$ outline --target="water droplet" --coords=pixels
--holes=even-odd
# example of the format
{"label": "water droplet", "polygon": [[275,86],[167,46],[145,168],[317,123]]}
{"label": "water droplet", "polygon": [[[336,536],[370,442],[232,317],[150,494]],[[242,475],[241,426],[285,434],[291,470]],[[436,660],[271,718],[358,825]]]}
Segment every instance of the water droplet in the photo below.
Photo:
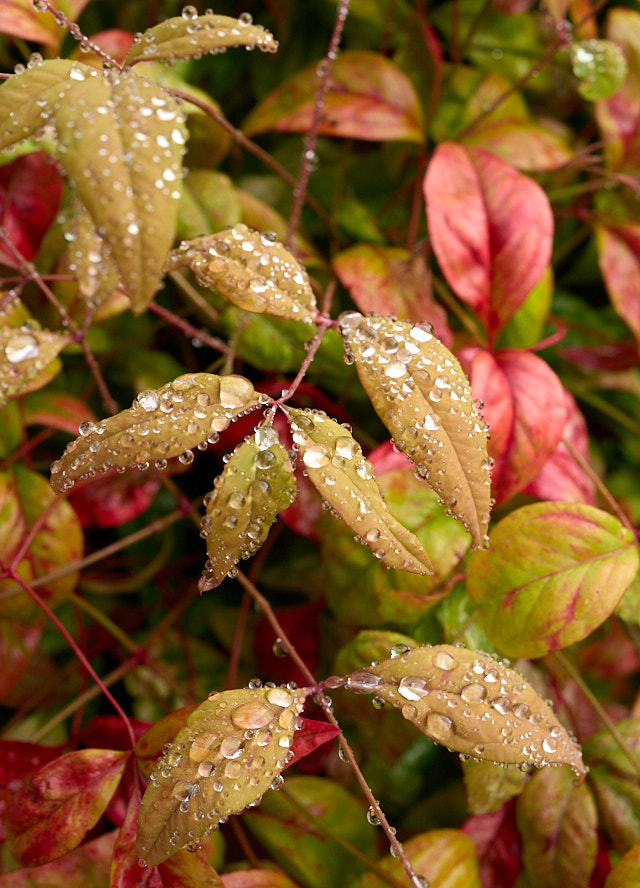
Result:
{"label": "water droplet", "polygon": [[428,683],[423,677],[413,675],[403,677],[398,686],[398,692],[406,700],[413,702],[420,700],[429,693]]}
{"label": "water droplet", "polygon": [[280,774],[276,777],[275,777],[270,786],[271,790],[277,791],[283,787],[284,783],[284,777]]}
{"label": "water droplet", "polygon": [[449,717],[437,712],[432,711],[427,715],[426,724],[426,728],[435,740],[447,742],[455,733],[455,726],[453,722]]}
{"label": "water droplet", "polygon": [[347,679],[346,686],[356,693],[367,694],[372,692],[382,684],[382,677],[367,670],[355,670]]}
{"label": "water droplet", "polygon": [[173,789],[172,793],[175,798],[183,802],[187,802],[197,794],[199,790],[198,784],[187,780],[182,780],[177,782]]}
{"label": "water droplet", "polygon": [[481,685],[477,683],[471,683],[462,688],[461,693],[461,697],[465,702],[472,703],[480,703],[486,698],[486,689]]}
{"label": "water droplet", "polygon": [[239,758],[243,751],[244,743],[244,737],[241,735],[229,735],[224,738],[220,746],[220,754],[225,758],[231,760]]}
{"label": "water droplet", "polygon": [[374,807],[370,806],[367,812],[367,819],[370,824],[374,826],[380,826],[380,821]]}
{"label": "water droplet", "polygon": [[197,8],[191,5],[186,5],[188,6],[183,7],[181,15],[183,19],[188,20],[193,20],[198,18],[198,13]]}
{"label": "water droplet", "polygon": [[307,449],[303,455],[303,463],[310,468],[321,468],[329,463],[329,458],[326,447],[322,445],[316,445]]}
{"label": "water droplet", "polygon": [[280,443],[276,429],[270,426],[266,426],[257,429],[255,433],[255,439],[257,447],[260,451],[264,451]]}
{"label": "water droplet", "polygon": [[194,455],[191,450],[187,450],[180,454],[178,457],[179,462],[184,465],[190,465],[194,460]]}
{"label": "water droplet", "polygon": [[209,777],[214,769],[214,764],[209,761],[201,761],[198,767],[198,772],[200,776],[205,777]]}
{"label": "water droplet", "polygon": [[455,658],[445,651],[438,651],[433,658],[433,664],[438,668],[446,671],[454,669],[457,665]]}
{"label": "water droplet", "polygon": [[337,455],[345,459],[351,459],[355,457],[358,451],[358,446],[353,439],[345,436],[336,439],[335,444],[335,451]]}
{"label": "water droplet", "polygon": [[243,729],[249,729],[254,730],[264,727],[271,722],[274,716],[273,710],[269,707],[255,701],[239,705],[231,714],[231,720],[236,727]]}
{"label": "water droplet", "polygon": [[12,365],[30,359],[34,359],[38,357],[40,353],[39,345],[35,337],[30,334],[17,332],[5,346],[5,354],[7,359]]}
{"label": "water droplet", "polygon": [[258,469],[265,470],[273,467],[277,461],[277,458],[273,451],[267,449],[259,452],[256,457],[256,465]]}
{"label": "water droplet", "polygon": [[390,655],[391,659],[402,657],[404,654],[408,653],[411,649],[408,645],[400,643],[399,644],[393,645],[390,651]]}

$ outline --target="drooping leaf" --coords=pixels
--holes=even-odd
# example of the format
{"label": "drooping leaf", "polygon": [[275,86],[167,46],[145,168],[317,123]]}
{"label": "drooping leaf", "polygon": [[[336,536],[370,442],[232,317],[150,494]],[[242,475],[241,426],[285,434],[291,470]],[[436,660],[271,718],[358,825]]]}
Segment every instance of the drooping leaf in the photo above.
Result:
{"label": "drooping leaf", "polygon": [[208,562],[199,584],[201,593],[217,587],[241,559],[249,558],[261,547],[278,512],[288,507],[296,497],[296,484],[288,454],[280,443],[277,431],[271,426],[265,426],[257,429],[253,437],[240,444],[226,464],[223,472],[216,480],[214,490],[206,497],[206,514],[201,524],[207,542]]}
{"label": "drooping leaf", "polygon": [[170,254],[167,264],[168,271],[189,265],[201,284],[217,292],[230,302],[247,311],[263,313],[305,322],[313,322],[316,308],[315,297],[306,272],[291,253],[280,243],[273,232],[254,232],[242,223],[218,234],[185,242]]}
{"label": "drooping leaf", "polygon": [[469,595],[479,607],[484,627],[491,642],[506,655],[533,658],[568,646],[585,637],[602,623],[613,611],[638,570],[638,553],[632,534],[613,516],[587,505],[545,502],[526,506],[514,511],[496,525],[491,534],[492,551],[475,552],[470,560],[467,586]]}
{"label": "drooping leaf", "polygon": [[256,47],[265,52],[277,52],[278,44],[271,33],[260,25],[254,25],[249,14],[242,15],[238,19],[222,15],[209,14],[199,15],[194,6],[185,6],[180,17],[170,18],[147,30],[137,37],[125,60],[125,67],[143,61],[162,60],[171,62],[208,53],[214,54],[225,51],[229,47],[244,46],[250,48]]}
{"label": "drooping leaf", "polygon": [[594,800],[588,785],[576,786],[574,777],[567,768],[549,768],[535,774],[519,798],[517,804],[517,821],[523,843],[522,856],[524,872],[529,882],[551,888],[587,888],[596,861],[597,845],[597,815]]}
{"label": "drooping leaf", "polygon": [[[83,537],[79,521],[71,506],[66,501],[57,501],[44,477],[17,464],[12,469],[0,474],[0,561],[9,565],[17,559],[16,571],[27,581],[44,576],[57,567],[70,564],[83,555]],[[0,583],[0,619],[28,621],[41,612],[28,595],[16,582],[4,578]],[[38,592],[50,606],[57,606],[75,587],[78,575],[76,570],[62,577],[49,579],[38,587]],[[27,550],[20,555],[26,538],[38,522],[38,529]]]}
{"label": "drooping leaf", "polygon": [[[324,110],[319,123],[320,135],[375,141],[400,140],[414,142],[423,142],[422,107],[412,83],[403,71],[382,54],[358,50],[341,52],[333,62],[324,103]],[[275,130],[282,132],[307,132],[311,126],[319,81],[316,62],[279,85],[260,101],[246,119],[243,129],[249,135]]]}
{"label": "drooping leaf", "polygon": [[53,378],[61,368],[60,362],[55,359],[69,342],[68,335],[41,329],[34,321],[19,327],[0,326],[0,407],[9,400],[42,387]]}
{"label": "drooping leaf", "polygon": [[490,337],[494,337],[524,301],[543,273],[550,260],[553,234],[553,217],[548,199],[541,187],[498,157],[480,149],[445,142],[437,147],[428,168],[424,183],[428,225],[432,245],[440,266],[449,284],[458,296],[478,313]]}
{"label": "drooping leaf", "polygon": [[[30,261],[36,253],[44,235],[55,217],[59,207],[63,186],[62,177],[46,152],[34,152],[25,155],[0,168],[0,204],[2,208],[1,223],[6,231],[6,236],[25,261]],[[2,244],[0,248],[0,264],[17,267],[16,260]]]}
{"label": "drooping leaf", "polygon": [[640,225],[609,226],[600,225],[596,229],[598,260],[609,298],[615,310],[632,331],[640,349]]}
{"label": "drooping leaf", "polygon": [[64,755],[43,767],[20,794],[7,802],[6,821],[7,831],[12,854],[22,866],[39,866],[61,857],[79,845],[86,834],[98,821],[116,790],[130,756],[128,752],[99,749],[85,749]]}
{"label": "drooping leaf", "polygon": [[67,888],[80,885],[84,888],[110,888],[108,874],[116,832],[109,832],[79,847],[60,858],[41,866],[23,868],[0,876],[0,888]]}
{"label": "drooping leaf", "polygon": [[76,205],[75,210],[69,222],[68,230],[64,237],[69,241],[68,256],[68,270],[75,276],[77,283],[77,294],[82,306],[81,318],[82,324],[86,323],[86,319],[97,316],[104,305],[115,297],[121,299],[126,306],[130,305],[124,294],[116,293],[119,281],[118,268],[104,239],[98,235],[89,213],[81,205]]}
{"label": "drooping leaf", "polygon": [[362,384],[378,414],[394,437],[396,446],[408,455],[421,475],[444,501],[447,508],[469,531],[475,545],[483,545],[489,520],[490,483],[488,474],[486,429],[476,410],[469,384],[457,360],[425,327],[387,318],[367,318],[355,312],[341,314],[340,325],[348,355],[352,357]]}
{"label": "drooping leaf", "polygon": [[462,754],[497,763],[540,767],[551,764],[568,764],[580,777],[586,774],[580,749],[561,725],[550,708],[520,675],[489,655],[449,645],[419,647],[351,674],[347,679],[347,687],[357,693],[372,693],[399,709],[404,717],[434,741]]}
{"label": "drooping leaf", "polygon": [[77,480],[87,478],[107,469],[127,467],[146,469],[152,460],[158,468],[164,467],[165,460],[182,454],[184,463],[192,462],[192,449],[212,438],[217,440],[218,434],[226,429],[236,416],[256,406],[259,399],[250,382],[243,377],[232,375],[222,377],[206,373],[182,375],[158,389],[140,393],[129,408],[98,423],[81,424],[79,437],[70,443],[61,457],[51,465],[51,485],[57,493],[71,489]]}
{"label": "drooping leaf", "polygon": [[220,821],[256,803],[273,783],[279,784],[280,774],[290,758],[298,716],[304,705],[308,690],[289,691],[281,687],[266,687],[234,690],[212,695],[191,714],[158,763],[142,801],[138,822],[137,852],[149,867],[160,863],[217,827]]}
{"label": "drooping leaf", "polygon": [[323,412],[285,408],[291,423],[294,442],[298,448],[308,477],[324,498],[343,520],[386,566],[413,573],[424,574],[432,571],[431,563],[417,538],[393,517],[381,496],[372,466],[363,456],[361,448],[348,430]]}
{"label": "drooping leaf", "polygon": [[573,72],[579,81],[578,91],[582,97],[590,101],[608,98],[616,93],[626,79],[628,69],[624,53],[621,47],[609,40],[603,39],[587,39],[587,40],[572,42],[570,46],[570,53]]}

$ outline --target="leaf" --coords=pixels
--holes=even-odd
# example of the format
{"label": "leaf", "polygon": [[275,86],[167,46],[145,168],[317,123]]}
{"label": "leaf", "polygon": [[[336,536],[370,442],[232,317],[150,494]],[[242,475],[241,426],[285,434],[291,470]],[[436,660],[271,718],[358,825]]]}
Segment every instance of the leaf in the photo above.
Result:
{"label": "leaf", "polygon": [[72,493],[69,499],[83,526],[106,527],[119,527],[145,513],[152,503],[161,485],[161,478],[157,475],[147,476],[143,473],[131,472],[124,477],[112,476],[95,478]]}
{"label": "leaf", "polygon": [[640,225],[610,226],[599,225],[596,229],[596,240],[598,252],[598,261],[609,298],[616,312],[631,329],[640,349]]}
{"label": "leaf", "polygon": [[125,816],[117,836],[110,864],[109,888],[131,888],[140,878],[140,869],[135,851],[135,844],[137,816],[141,800],[141,792],[138,780],[133,785]]}
{"label": "leaf", "polygon": [[[375,835],[366,818],[366,811],[360,800],[339,784],[326,778],[307,776],[291,776],[286,781],[287,794],[268,794],[260,807],[243,818],[243,823],[266,849],[278,865],[296,881],[307,888],[333,888],[350,883],[352,877],[362,871],[362,864],[334,836],[357,846],[366,856],[375,857]],[[322,832],[306,815],[308,810],[329,833]]]}
{"label": "leaf", "polygon": [[640,843],[631,848],[621,859],[619,859],[607,877],[603,888],[634,888],[640,879]]}
{"label": "leaf", "polygon": [[19,623],[3,621],[0,624],[0,661],[2,665],[2,671],[0,675],[0,702],[4,705],[10,705],[9,698],[16,689],[22,676],[29,667],[38,648],[42,635],[42,625],[23,625]]}
{"label": "leaf", "polygon": [[494,354],[478,349],[468,349],[461,352],[459,357],[469,376],[473,395],[483,402],[483,415],[489,426],[491,435],[488,447],[489,456],[494,462],[492,473],[492,492],[497,502],[502,503],[524,488],[533,480],[556,450],[561,440],[567,418],[565,392],[559,379],[547,364],[535,354],[519,349],[504,349]]}
{"label": "leaf", "polygon": [[69,241],[68,256],[69,271],[76,276],[77,293],[82,305],[82,323],[86,324],[88,318],[96,318],[104,306],[115,297],[121,299],[128,308],[130,300],[118,291],[119,277],[117,264],[112,257],[104,239],[98,235],[89,213],[76,201],[75,210],[69,221],[64,237]]}
{"label": "leaf", "polygon": [[11,399],[46,385],[61,368],[60,362],[56,362],[57,356],[69,342],[68,335],[40,329],[34,321],[19,327],[0,326],[0,405],[4,405]]}
{"label": "leaf", "polygon": [[75,435],[80,424],[87,421],[94,422],[96,417],[85,401],[68,393],[41,391],[29,394],[21,403],[25,426],[40,425]]}
{"label": "leaf", "polygon": [[[65,60],[51,60],[34,65],[5,83],[0,91],[0,147],[6,147],[34,133],[45,124],[54,125],[57,136],[59,162],[72,188],[88,212],[97,231],[107,246],[135,311],[143,311],[159,286],[163,263],[173,240],[179,192],[174,184],[180,180],[185,140],[183,115],[176,100],[159,86],[129,71],[110,70],[103,72],[82,63]],[[78,115],[78,106],[86,110]]]}
{"label": "leaf", "polygon": [[184,238],[196,238],[204,233],[209,234],[220,230],[227,226],[238,224],[241,220],[240,200],[232,181],[226,174],[213,170],[191,170],[185,180],[182,198],[179,205],[178,216],[178,235]]}
{"label": "leaf", "polygon": [[[24,260],[29,261],[33,258],[47,230],[56,216],[63,190],[63,180],[51,159],[45,152],[33,152],[18,158],[12,162],[0,167],[0,205],[2,209],[1,225],[6,229],[6,236]],[[0,248],[0,263],[16,268],[16,260],[2,244]]]}
{"label": "leaf", "polygon": [[497,157],[478,148],[461,146],[449,142],[437,146],[424,179],[428,226],[432,246],[446,280],[459,298],[476,311],[490,337],[494,337],[525,300],[531,290],[541,277],[550,260],[553,235],[553,216],[546,193],[534,182]]}
{"label": "leaf", "polygon": [[521,793],[529,778],[525,771],[500,767],[491,762],[481,761],[471,759],[462,762],[462,766],[467,804],[468,808],[474,815],[499,811],[505,802]]}
{"label": "leaf", "polygon": [[[419,99],[411,82],[403,71],[382,54],[358,50],[348,50],[339,54],[333,61],[318,130],[320,135],[374,141],[400,140],[421,143],[424,137],[422,111]],[[245,121],[243,129],[249,137],[267,131],[294,132],[309,132],[314,112],[319,80],[317,70],[317,63],[313,63],[279,85],[257,104]]]}
{"label": "leaf", "polygon": [[55,861],[33,868],[25,868],[0,876],[0,888],[70,888],[70,886],[82,886],[82,888],[108,888],[108,877],[109,865],[115,838],[115,832],[110,832],[90,841]]}
{"label": "leaf", "polygon": [[162,888],[203,888],[207,886],[222,888],[222,881],[203,853],[199,851],[194,853],[186,851],[176,852],[169,860],[159,864],[158,871],[162,879]]}
{"label": "leaf", "polygon": [[395,445],[409,456],[420,474],[444,501],[447,508],[470,533],[475,545],[483,545],[490,516],[486,429],[476,411],[469,384],[457,360],[425,327],[387,318],[366,318],[354,311],[341,314],[339,321],[348,357],[354,359],[359,378],[376,411],[395,439]]}
{"label": "leaf", "polygon": [[607,16],[606,37],[615,44],[625,53],[628,64],[628,76],[617,92],[608,98],[601,99],[595,103],[595,115],[604,144],[604,148],[608,161],[608,165],[614,169],[625,168],[633,169],[637,167],[640,156],[637,135],[640,110],[640,13],[635,9],[617,7],[609,10]]}
{"label": "leaf", "polygon": [[82,423],[80,436],[70,443],[61,457],[51,465],[51,485],[56,493],[70,490],[78,480],[83,480],[107,469],[129,467],[144,470],[153,459],[157,468],[163,468],[167,459],[182,454],[185,465],[193,460],[191,449],[213,438],[226,429],[235,417],[259,404],[259,399],[250,382],[241,376],[217,376],[206,373],[184,374],[158,389],[140,393],[129,408],[98,423]]}
{"label": "leaf", "polygon": [[545,888],[587,888],[595,865],[597,849],[597,814],[591,791],[587,785],[576,786],[573,776],[567,768],[553,768],[536,773],[517,801],[517,821],[523,843],[522,856],[525,877],[532,884],[545,885]]}
{"label": "leaf", "polygon": [[467,582],[468,594],[479,607],[485,630],[492,644],[508,656],[535,658],[570,645],[584,638],[604,622],[613,611],[638,570],[638,555],[633,536],[616,518],[590,506],[566,503],[540,503],[523,507],[510,514],[496,525],[491,534],[492,551],[476,552],[471,557]]}
{"label": "leaf", "polygon": [[208,561],[199,584],[200,593],[217,587],[241,559],[248,559],[262,546],[279,511],[288,507],[296,497],[296,484],[288,454],[280,443],[277,431],[271,426],[264,426],[257,429],[254,435],[240,444],[226,464],[223,473],[216,480],[214,490],[206,497],[206,514],[202,521],[202,530],[207,542]]}
{"label": "leaf", "polygon": [[422,575],[432,572],[432,566],[418,539],[392,516],[381,496],[371,464],[364,458],[360,447],[348,430],[323,412],[284,408],[291,423],[293,441],[298,448],[309,479],[340,517],[386,566]]}
{"label": "leaf", "polygon": [[98,822],[118,785],[130,756],[128,752],[94,749],[85,749],[64,755],[41,768],[17,799],[8,801],[6,819],[7,832],[12,853],[21,866],[39,866],[63,856],[79,845],[88,831]]}
{"label": "leaf", "polygon": [[[77,515],[66,501],[57,501],[45,479],[17,464],[10,470],[0,473],[0,561],[9,565],[17,560],[16,570],[27,582],[34,578],[44,577],[55,568],[70,565],[83,555],[83,536]],[[40,611],[27,593],[11,579],[0,580],[0,619],[24,621],[31,621]],[[78,576],[77,571],[71,571],[63,577],[48,579],[38,586],[39,593],[50,607],[54,607],[66,598],[75,587]],[[32,533],[37,524],[38,528],[26,552],[22,549],[27,536]]]}
{"label": "leaf", "polygon": [[[435,829],[428,832],[417,835],[404,842],[405,852],[418,879],[425,880],[434,888],[481,888],[480,876],[473,841],[461,831],[453,829]],[[380,863],[380,867],[396,882],[401,883],[406,877],[401,863],[388,855]],[[388,883],[372,873],[368,873],[356,882],[357,888],[383,888]]]}
{"label": "leaf", "polygon": [[197,709],[197,704],[192,704],[174,711],[151,725],[137,741],[134,752],[144,774],[148,777],[155,769],[157,759],[161,756],[163,747],[169,743],[184,726],[190,714]]}
{"label": "leaf", "polygon": [[520,857],[521,851],[520,837],[515,823],[514,804],[506,804],[498,812],[473,816],[463,824],[462,829],[474,842],[483,886],[491,886],[491,888],[513,888],[521,868]]}
{"label": "leaf", "polygon": [[570,161],[573,153],[564,138],[553,130],[535,122],[506,120],[478,126],[460,140],[462,144],[476,147],[495,155],[519,170],[531,172],[545,172],[557,169]]}
{"label": "leaf", "polygon": [[499,335],[497,344],[501,347],[526,349],[538,343],[543,337],[552,302],[554,291],[554,277],[550,265],[527,297],[524,302],[507,323]]}
{"label": "leaf", "polygon": [[423,255],[410,253],[403,248],[359,244],[338,254],[333,261],[333,267],[341,282],[349,291],[351,297],[360,311],[395,315],[400,319],[414,322],[427,321],[431,323],[440,339],[449,347],[453,338],[444,309],[433,298],[430,276]]}
{"label": "leaf", "polygon": [[340,728],[323,721],[302,718],[302,728],[295,734],[292,750],[294,754],[294,758],[291,764],[300,760],[313,752],[321,746],[337,737],[341,733]]}
{"label": "leaf", "polygon": [[550,708],[520,675],[489,655],[449,645],[420,647],[357,671],[347,677],[347,688],[357,693],[372,693],[401,711],[402,715],[433,741],[447,746],[450,750],[495,763],[542,767],[551,764],[568,764],[582,778],[586,773],[580,749],[560,724]]}
{"label": "leaf", "polygon": [[640,788],[637,783],[611,773],[604,768],[596,766],[590,768],[590,782],[598,810],[599,822],[618,852],[624,853],[640,842]]}
{"label": "leaf", "polygon": [[22,439],[23,428],[21,411],[16,401],[12,401],[0,408],[0,459],[5,459],[15,451],[19,446]]}
{"label": "leaf", "polygon": [[274,232],[254,232],[243,223],[214,235],[185,242],[170,254],[166,269],[171,270],[188,265],[202,285],[214,290],[230,302],[247,311],[263,313],[310,323],[315,320],[316,302],[306,272],[291,253],[279,242]]}
{"label": "leaf", "polygon": [[627,77],[628,69],[623,49],[610,40],[602,39],[590,39],[570,43],[570,54],[573,73],[579,79],[578,91],[582,97],[590,101],[608,98],[616,93]]}
{"label": "leaf", "polygon": [[237,19],[222,15],[207,14],[199,16],[193,6],[184,6],[181,17],[170,18],[147,30],[137,37],[125,60],[125,67],[144,61],[161,60],[173,62],[179,59],[198,57],[205,53],[217,54],[229,47],[244,46],[248,48],[256,47],[265,52],[277,52],[278,44],[271,33],[260,25],[254,25],[249,14],[242,15]]}
{"label": "leaf", "polygon": [[213,694],[188,717],[185,727],[180,730],[151,775],[151,782],[144,795],[138,819],[137,851],[149,867],[160,863],[185,846],[190,847],[229,816],[257,803],[286,766],[298,718],[309,690],[292,692],[280,686],[234,690]]}
{"label": "leaf", "polygon": [[57,45],[57,39],[52,30],[55,26],[53,19],[49,14],[44,18],[34,7],[32,0],[2,0],[0,7],[0,32],[27,41],[53,46]]}
{"label": "leaf", "polygon": [[233,872],[226,873],[221,876],[221,880],[224,888],[298,888],[297,884],[284,874],[270,869],[258,870],[237,870]]}

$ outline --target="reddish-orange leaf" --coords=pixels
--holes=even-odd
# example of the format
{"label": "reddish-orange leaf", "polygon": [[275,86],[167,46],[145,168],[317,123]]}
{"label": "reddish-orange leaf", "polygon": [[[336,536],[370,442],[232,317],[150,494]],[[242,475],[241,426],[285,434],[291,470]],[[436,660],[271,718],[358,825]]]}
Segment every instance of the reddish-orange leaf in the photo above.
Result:
{"label": "reddish-orange leaf", "polygon": [[81,846],[63,857],[41,866],[24,868],[2,875],[0,881],[1,888],[77,888],[106,888],[108,870],[116,833],[110,832]]}
{"label": "reddish-orange leaf", "polygon": [[51,14],[41,14],[34,7],[32,0],[0,0],[0,32],[23,40],[55,47],[57,42],[55,22]]}

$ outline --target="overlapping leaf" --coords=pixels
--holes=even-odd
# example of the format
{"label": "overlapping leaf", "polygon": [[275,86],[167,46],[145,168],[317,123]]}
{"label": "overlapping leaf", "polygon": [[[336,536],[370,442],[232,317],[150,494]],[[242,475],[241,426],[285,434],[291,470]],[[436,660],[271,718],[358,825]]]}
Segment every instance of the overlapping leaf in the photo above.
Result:
{"label": "overlapping leaf", "polygon": [[112,831],[84,844],[60,858],[42,866],[22,868],[2,875],[2,888],[67,888],[80,885],[84,888],[107,888],[107,876],[116,833]]}
{"label": "overlapping leaf", "polygon": [[239,561],[250,557],[261,547],[278,512],[288,507],[295,499],[296,483],[286,449],[280,444],[277,431],[271,425],[257,429],[253,437],[240,444],[226,464],[223,472],[216,480],[214,490],[206,497],[206,512],[202,525],[207,544],[208,561],[199,585],[201,592],[217,587]]}
{"label": "overlapping leaf", "polygon": [[128,71],[111,70],[104,72],[78,62],[54,60],[37,62],[5,83],[0,90],[0,148],[7,147],[33,134],[46,123],[56,128],[59,162],[77,196],[86,208],[98,233],[108,247],[135,310],[143,311],[159,285],[164,260],[173,240],[185,139],[183,116],[176,100],[160,87]]}
{"label": "overlapping leaf", "polygon": [[417,537],[395,519],[385,504],[377,484],[372,466],[363,456],[361,448],[347,429],[321,412],[287,408],[286,412],[291,421],[294,442],[298,448],[308,477],[324,498],[343,520],[387,567],[420,574],[432,572],[433,568]]}
{"label": "overlapping leaf", "polygon": [[156,468],[163,468],[169,458],[182,455],[183,462],[188,463],[194,458],[191,449],[212,439],[217,441],[218,435],[239,415],[257,405],[260,401],[250,382],[243,377],[232,375],[222,377],[206,373],[184,374],[158,389],[139,393],[131,407],[98,423],[83,423],[80,428],[80,436],[70,443],[61,457],[51,465],[51,485],[56,492],[70,490],[77,481],[110,469],[127,467],[145,469],[155,460]]}
{"label": "overlapping leaf", "polygon": [[185,6],[180,17],[170,18],[147,30],[137,37],[125,60],[125,67],[141,61],[163,60],[171,62],[208,53],[220,53],[231,47],[244,46],[250,48],[256,47],[265,52],[277,52],[278,44],[271,33],[260,25],[254,25],[249,14],[236,18],[209,13],[199,16],[194,6]]}
{"label": "overlapping leaf", "polygon": [[540,766],[552,764],[568,764],[577,774],[584,776],[585,772],[580,749],[560,724],[550,708],[521,676],[489,655],[449,645],[417,648],[348,675],[347,687],[358,693],[372,693],[393,705],[423,733],[435,741],[463,754],[497,763]]}
{"label": "overlapping leaf", "polygon": [[469,564],[468,593],[479,607],[485,630],[491,642],[508,656],[537,657],[568,646],[585,637],[602,623],[612,613],[638,570],[638,553],[633,536],[616,518],[591,506],[568,503],[540,503],[519,508],[498,523],[491,533],[492,551],[474,553]]}
{"label": "overlapping leaf", "polygon": [[61,857],[80,844],[85,835],[99,820],[119,783],[130,754],[126,752],[97,749],[85,749],[64,755],[42,768],[22,793],[7,802],[6,825],[12,854],[22,866],[38,866]]}
{"label": "overlapping leaf", "polygon": [[255,232],[242,223],[212,236],[185,242],[170,254],[167,264],[169,270],[189,265],[201,284],[214,290],[230,302],[248,311],[269,314],[311,323],[314,319],[316,303],[306,272],[291,253],[280,243],[273,232]]}
{"label": "overlapping leaf", "polygon": [[353,358],[359,377],[376,411],[394,437],[396,445],[410,457],[420,474],[443,500],[447,509],[467,528],[476,546],[484,543],[490,515],[490,483],[487,459],[487,430],[477,412],[468,382],[457,360],[431,333],[427,327],[381,317],[366,318],[354,311],[340,316],[340,325],[348,355]]}
{"label": "overlapping leaf", "polygon": [[61,369],[61,363],[56,358],[69,342],[69,335],[41,329],[36,322],[30,321],[20,327],[0,326],[0,407],[9,400],[42,387]]}
{"label": "overlapping leaf", "polygon": [[257,803],[274,782],[278,783],[280,775],[290,757],[298,717],[307,695],[306,690],[290,691],[281,687],[232,690],[213,695],[190,715],[185,726],[177,734],[151,776],[151,783],[145,793],[139,813],[137,847],[138,854],[150,866],[160,863],[185,846],[190,847],[229,816]]}

